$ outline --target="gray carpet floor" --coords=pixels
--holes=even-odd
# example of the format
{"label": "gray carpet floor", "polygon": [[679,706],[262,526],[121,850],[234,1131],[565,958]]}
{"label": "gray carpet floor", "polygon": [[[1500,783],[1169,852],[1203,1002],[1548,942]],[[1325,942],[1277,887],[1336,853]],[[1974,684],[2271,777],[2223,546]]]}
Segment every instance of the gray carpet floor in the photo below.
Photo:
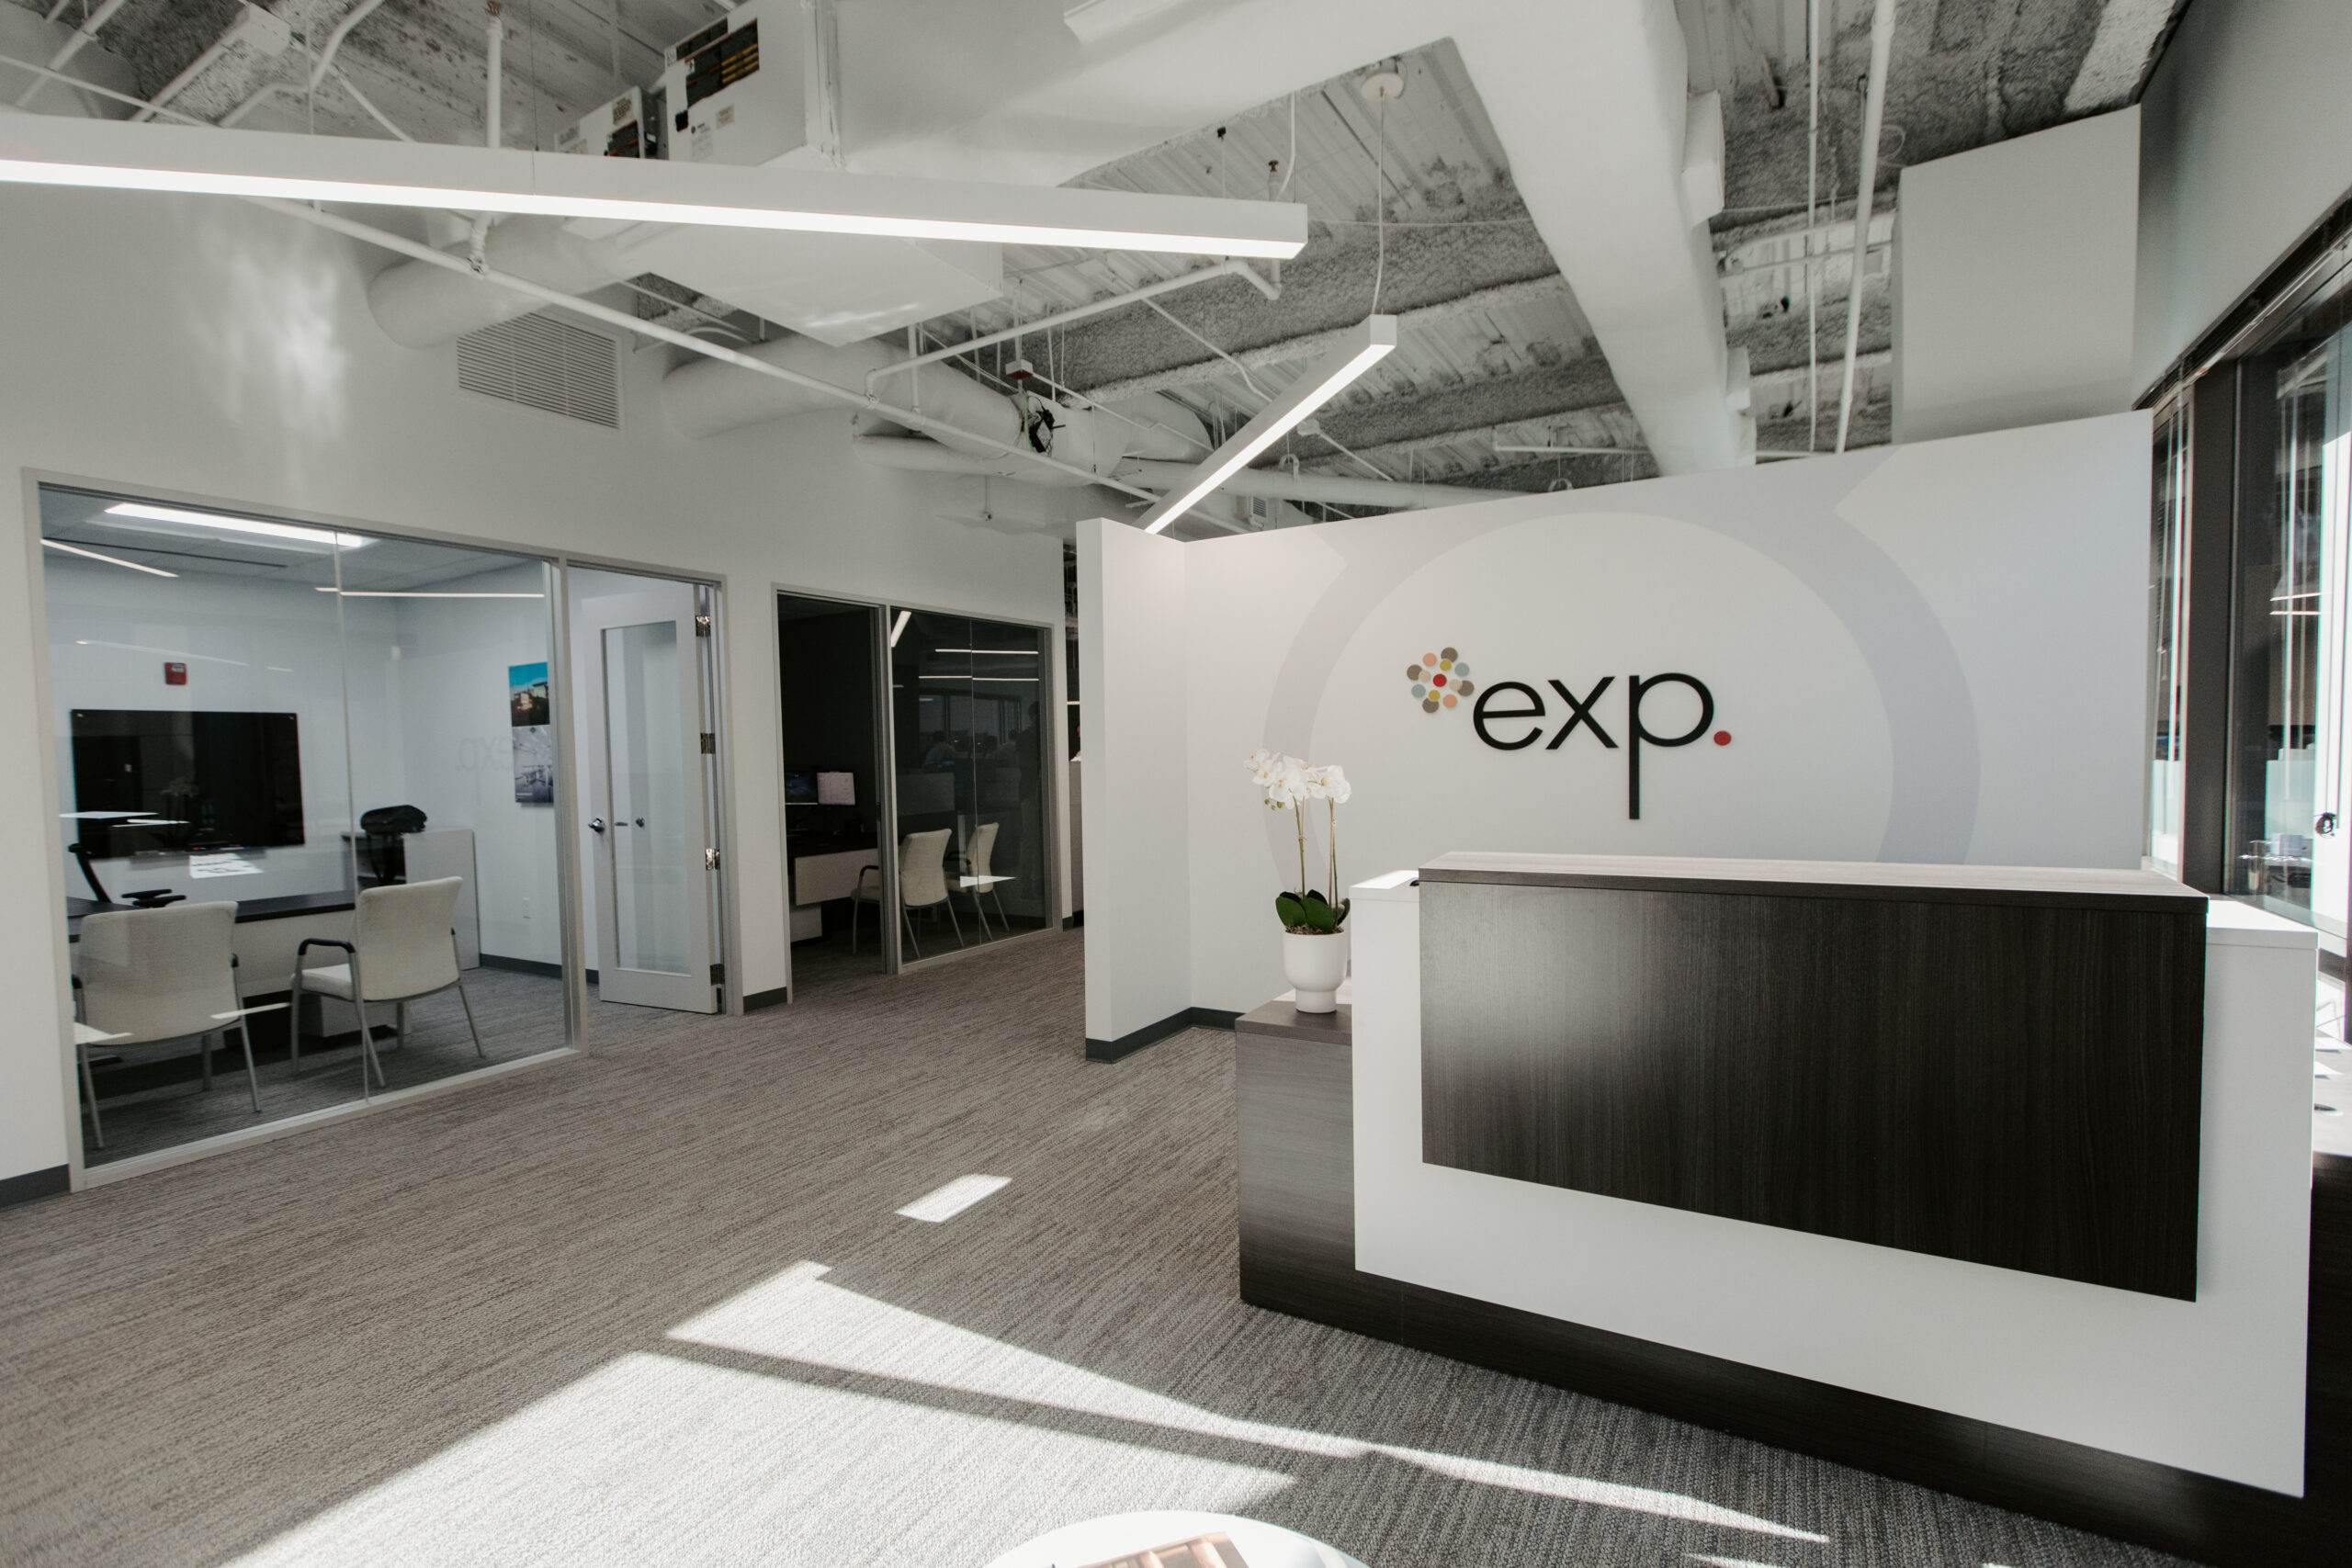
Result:
{"label": "gray carpet floor", "polygon": [[[1933,1493],[1245,1306],[1236,1300],[1231,1035],[1195,1030],[1111,1066],[1082,1062],[1078,933],[892,979],[841,977],[800,1004],[730,1021],[598,1007],[594,1055],[82,1194],[0,1212],[0,1561],[13,1565],[918,1564],[973,1568],[1047,1529],[1114,1511],[1178,1506],[1244,1513],[1321,1537],[1377,1568],[1484,1564],[2148,1565],[2170,1560]],[[962,1175],[1008,1178],[1002,1189],[939,1224],[894,1212]]]}

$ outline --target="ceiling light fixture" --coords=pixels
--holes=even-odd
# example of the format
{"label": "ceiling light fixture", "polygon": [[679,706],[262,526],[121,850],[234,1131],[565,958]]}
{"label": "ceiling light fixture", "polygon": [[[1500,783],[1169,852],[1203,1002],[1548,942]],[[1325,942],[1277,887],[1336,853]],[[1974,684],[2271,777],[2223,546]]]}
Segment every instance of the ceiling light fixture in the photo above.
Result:
{"label": "ceiling light fixture", "polygon": [[340,594],[345,597],[491,600],[539,600],[546,596],[540,592],[503,592],[376,591],[340,589],[325,585],[317,585],[315,592]]}
{"label": "ceiling light fixture", "polygon": [[322,546],[335,546],[353,550],[373,542],[367,536],[249,518],[133,502],[119,502],[106,509],[106,515],[165,523],[183,526],[204,527]]}
{"label": "ceiling light fixture", "polygon": [[1307,209],[1300,204],[860,175],[842,172],[542,154],[529,151],[251,131],[223,137],[216,129],[16,114],[0,120],[0,182],[79,187],[162,191],[797,231],[1286,259],[1306,246]]}
{"label": "ceiling light fixture", "polygon": [[895,649],[901,636],[910,622],[912,612],[909,610],[900,610],[888,635],[888,647]]}
{"label": "ceiling light fixture", "polygon": [[1374,315],[1347,335],[1345,341],[1304,373],[1206,459],[1192,477],[1137,519],[1145,533],[1158,534],[1393,351],[1397,342],[1397,321],[1393,315]]}
{"label": "ceiling light fixture", "polygon": [[133,562],[89,549],[44,537],[40,542],[47,547],[134,570],[167,578],[176,578],[179,574],[165,570]]}

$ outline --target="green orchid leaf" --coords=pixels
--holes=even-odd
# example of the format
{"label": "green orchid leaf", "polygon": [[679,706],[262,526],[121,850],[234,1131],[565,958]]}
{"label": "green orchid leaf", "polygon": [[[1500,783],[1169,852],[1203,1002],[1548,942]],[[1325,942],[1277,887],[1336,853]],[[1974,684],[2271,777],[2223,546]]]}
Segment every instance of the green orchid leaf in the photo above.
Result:
{"label": "green orchid leaf", "polygon": [[1339,924],[1343,924],[1351,908],[1351,899],[1342,899],[1337,909],[1335,922],[1335,929]]}
{"label": "green orchid leaf", "polygon": [[1307,915],[1306,908],[1295,895],[1286,892],[1278,895],[1275,901],[1278,916],[1285,929],[1307,924]]}
{"label": "green orchid leaf", "polygon": [[1309,908],[1329,908],[1328,902],[1323,894],[1317,890],[1310,889],[1299,896]]}
{"label": "green orchid leaf", "polygon": [[1340,916],[1332,909],[1330,906],[1319,897],[1311,897],[1311,901],[1305,905],[1305,922],[1318,932],[1332,933],[1337,931]]}

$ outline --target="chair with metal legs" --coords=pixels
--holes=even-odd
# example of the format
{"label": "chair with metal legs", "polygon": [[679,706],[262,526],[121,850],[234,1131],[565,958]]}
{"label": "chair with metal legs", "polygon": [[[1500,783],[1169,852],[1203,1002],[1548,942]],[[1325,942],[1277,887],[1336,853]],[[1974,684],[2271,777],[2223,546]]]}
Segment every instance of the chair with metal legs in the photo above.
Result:
{"label": "chair with metal legs", "polygon": [[237,989],[232,946],[237,904],[232,900],[93,914],[84,918],[75,947],[76,1057],[96,1146],[106,1147],[90,1061],[93,1046],[108,1053],[197,1039],[200,1045],[202,1091],[211,1089],[213,1036],[236,1028],[243,1049],[254,1111],[261,1111],[250,1039]]}
{"label": "chair with metal legs", "polygon": [[1012,877],[994,875],[991,871],[992,853],[1001,825],[992,821],[982,824],[974,834],[966,856],[968,871],[959,882],[973,902],[984,941],[989,940],[987,920],[980,900],[984,895],[996,906],[999,920],[1006,934],[1010,934],[1010,922],[1002,908],[997,886]]}
{"label": "chair with metal legs", "polygon": [[[451,877],[368,888],[357,894],[353,942],[306,938],[298,948],[298,967],[289,981],[294,1017],[289,1030],[294,1062],[298,1066],[301,1044],[301,1004],[305,993],[348,1002],[358,1015],[363,1079],[371,1067],[379,1086],[388,1086],[368,1020],[368,1004],[394,1006],[395,1049],[404,1044],[409,1003],[453,988],[458,991],[478,1056],[487,1058],[463,981],[452,919],[464,878]],[[302,967],[302,960],[312,946],[340,948],[348,955],[345,964],[319,968]]]}
{"label": "chair with metal legs", "polygon": [[[944,868],[944,855],[952,830],[944,829],[903,836],[899,848],[899,905],[905,933],[917,959],[922,956],[914,934],[910,910],[945,907],[960,948],[965,944],[949,895]],[[878,911],[882,897],[878,867],[868,867],[862,871],[853,897],[852,919],[853,952],[856,952],[857,909],[862,904],[874,904]],[[869,871],[876,878],[870,890],[864,878]]]}

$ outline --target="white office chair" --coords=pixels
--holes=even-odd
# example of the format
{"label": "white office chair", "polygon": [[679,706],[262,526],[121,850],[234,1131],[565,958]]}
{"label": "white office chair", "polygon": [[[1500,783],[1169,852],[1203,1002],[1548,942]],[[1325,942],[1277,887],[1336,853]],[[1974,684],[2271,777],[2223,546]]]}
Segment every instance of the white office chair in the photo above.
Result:
{"label": "white office chair", "polygon": [[237,991],[232,947],[237,903],[222,901],[95,914],[84,918],[76,947],[77,1061],[96,1147],[106,1147],[90,1064],[93,1045],[109,1052],[199,1039],[203,1091],[211,1089],[213,1035],[235,1027],[243,1043],[254,1111],[261,1111],[251,1044]]}
{"label": "white office chair", "polygon": [[976,916],[981,926],[983,939],[987,940],[988,927],[980,900],[984,895],[996,906],[1000,922],[1010,935],[1010,923],[1002,908],[998,890],[999,881],[992,879],[991,858],[1001,824],[992,821],[982,824],[975,833],[967,852],[967,874],[977,884],[967,890],[974,904]]}
{"label": "white office chair", "polygon": [[[387,1084],[368,1021],[367,1006],[389,1002],[395,1007],[395,1049],[404,1043],[409,1002],[454,987],[458,990],[478,1055],[487,1059],[463,983],[452,919],[464,879],[456,877],[367,888],[356,896],[353,942],[312,937],[298,946],[298,968],[288,982],[294,1013],[289,1028],[294,1063],[299,1066],[301,1033],[301,1004],[305,991],[351,1003],[358,1015],[364,1075],[370,1066],[379,1085]],[[345,964],[315,969],[300,967],[303,957],[311,946],[340,947],[349,955]]]}
{"label": "white office chair", "polygon": [[[951,901],[944,869],[944,855],[951,830],[944,829],[903,836],[899,848],[899,906],[906,936],[918,959],[922,956],[916,942],[909,910],[945,907],[960,947],[965,945]],[[865,904],[876,904],[879,919],[880,881],[878,866],[863,869],[853,893],[852,921],[853,953],[856,953],[858,908]],[[870,889],[865,879],[869,873],[876,878]]]}

